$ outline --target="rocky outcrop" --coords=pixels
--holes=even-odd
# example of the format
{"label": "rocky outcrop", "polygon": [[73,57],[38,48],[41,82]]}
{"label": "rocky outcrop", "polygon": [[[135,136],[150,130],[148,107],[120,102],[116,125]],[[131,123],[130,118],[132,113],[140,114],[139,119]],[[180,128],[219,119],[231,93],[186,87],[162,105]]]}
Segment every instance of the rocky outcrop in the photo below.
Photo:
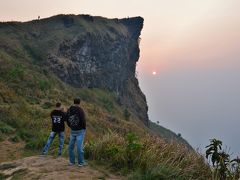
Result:
{"label": "rocky outcrop", "polygon": [[[79,15],[80,21],[85,21],[91,31],[79,28],[79,32],[71,38],[66,39],[61,42],[55,53],[49,53],[47,61],[53,72],[63,81],[76,87],[98,88],[102,88],[113,91],[117,94],[120,103],[124,105],[129,109],[140,119],[147,125],[148,120],[146,100],[144,95],[139,88],[138,81],[135,77],[136,63],[139,58],[139,38],[141,30],[143,26],[143,18],[139,17],[123,19],[105,19],[100,22],[99,17],[83,16],[84,19]],[[78,17],[64,16],[66,18],[72,18],[73,25],[67,29],[75,27],[74,23]],[[86,17],[88,17],[87,22]]]}

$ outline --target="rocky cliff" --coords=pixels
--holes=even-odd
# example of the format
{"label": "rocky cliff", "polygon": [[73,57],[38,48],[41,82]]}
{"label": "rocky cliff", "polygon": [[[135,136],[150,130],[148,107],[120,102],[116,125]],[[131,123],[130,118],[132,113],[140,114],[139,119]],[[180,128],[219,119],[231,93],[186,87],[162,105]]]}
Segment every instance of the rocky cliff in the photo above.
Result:
{"label": "rocky cliff", "polygon": [[[120,19],[108,19],[101,17],[94,17],[87,15],[59,15],[50,18],[23,23],[13,22],[1,23],[0,28],[1,32],[8,31],[8,39],[3,39],[0,43],[0,47],[7,52],[12,54],[16,53],[19,58],[16,49],[20,49],[32,59],[32,63],[36,64],[52,72],[60,79],[64,82],[78,88],[86,87],[87,88],[100,88],[108,90],[115,93],[119,104],[125,107],[131,111],[133,116],[137,117],[147,125],[148,121],[146,98],[140,89],[137,78],[135,77],[136,63],[138,61],[140,52],[139,48],[140,34],[143,27],[143,18],[139,17]],[[21,44],[21,47],[14,47],[14,44]],[[4,40],[6,41],[9,46],[5,45]],[[13,41],[19,41],[16,43]]]}

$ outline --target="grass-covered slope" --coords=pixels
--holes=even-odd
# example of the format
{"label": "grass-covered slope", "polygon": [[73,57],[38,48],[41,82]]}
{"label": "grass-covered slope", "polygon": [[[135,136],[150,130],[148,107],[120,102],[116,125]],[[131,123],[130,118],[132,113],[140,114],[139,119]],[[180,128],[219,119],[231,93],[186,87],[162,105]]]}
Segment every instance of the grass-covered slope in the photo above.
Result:
{"label": "grass-covered slope", "polygon": [[190,149],[192,149],[191,145],[189,145],[189,143],[180,135],[182,134],[177,134],[170,130],[158,124],[153,122],[149,122],[149,128],[154,132],[167,141],[167,142],[176,141],[185,145]]}
{"label": "grass-covered slope", "polygon": [[[202,157],[177,141],[168,142],[158,136],[150,130],[124,105],[118,102],[117,94],[106,89],[94,88],[77,88],[63,82],[43,64],[39,63],[44,57],[44,52],[48,50],[52,44],[56,44],[66,34],[62,34],[61,30],[57,31],[58,27],[54,27],[55,19],[51,20],[47,19],[44,21],[49,21],[56,30],[56,36],[53,42],[36,38],[35,44],[34,41],[26,43],[27,39],[24,35],[26,31],[32,32],[37,38],[39,29],[26,29],[21,24],[22,32],[19,29],[18,23],[12,24],[10,28],[5,28],[10,24],[6,23],[0,24],[0,141],[0,145],[7,141],[23,144],[24,148],[19,150],[20,155],[17,157],[33,154],[39,154],[49,134],[51,127],[49,116],[50,111],[54,108],[54,104],[59,101],[67,108],[71,105],[74,97],[80,97],[87,117],[87,130],[85,147],[86,155],[89,159],[107,163],[107,164],[133,179],[208,179],[210,172]],[[57,140],[51,149],[50,154],[54,154],[57,150]],[[64,155],[67,155],[67,150],[68,138],[66,138]],[[157,127],[157,131],[164,137],[164,132]],[[124,28],[113,25],[114,28],[120,28],[124,34],[125,32]],[[101,33],[101,18],[99,18],[99,30]],[[66,136],[69,137],[69,129],[66,127]],[[14,25],[18,26],[18,31],[15,31]],[[7,153],[6,156],[12,157],[11,153]],[[89,26],[85,23],[84,27]]]}

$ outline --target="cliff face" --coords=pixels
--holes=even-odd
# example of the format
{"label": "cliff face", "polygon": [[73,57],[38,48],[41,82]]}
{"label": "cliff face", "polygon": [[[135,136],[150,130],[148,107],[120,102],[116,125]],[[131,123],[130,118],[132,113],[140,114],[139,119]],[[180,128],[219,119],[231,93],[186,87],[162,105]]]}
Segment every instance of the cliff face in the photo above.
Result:
{"label": "cliff face", "polygon": [[[143,25],[143,18],[139,17],[122,19],[108,19],[100,17],[94,17],[86,15],[60,15],[49,18],[25,23],[15,23],[13,31],[21,41],[22,47],[27,54],[33,58],[33,62],[47,68],[63,81],[75,87],[100,88],[115,92],[118,99],[118,103],[129,109],[133,114],[146,124],[148,124],[148,120],[146,99],[139,87],[138,81],[135,76],[136,64],[139,58],[139,38]],[[1,26],[0,29],[13,28],[11,22]]]}
{"label": "cliff face", "polygon": [[[136,62],[139,60],[139,48],[138,43],[141,30],[143,26],[143,19],[140,17],[135,18],[118,20],[107,20],[113,22],[121,26],[124,31],[124,33],[118,29],[113,27],[109,27],[103,23],[103,34],[87,32],[83,30],[80,35],[75,36],[74,38],[65,40],[61,42],[56,53],[50,53],[47,62],[55,73],[65,82],[77,87],[100,88],[104,88],[116,92],[120,103],[125,105],[139,117],[143,122],[147,123],[148,119],[147,114],[147,107],[145,98],[138,85],[138,81],[135,77]],[[94,30],[95,22],[95,17],[87,22]]]}

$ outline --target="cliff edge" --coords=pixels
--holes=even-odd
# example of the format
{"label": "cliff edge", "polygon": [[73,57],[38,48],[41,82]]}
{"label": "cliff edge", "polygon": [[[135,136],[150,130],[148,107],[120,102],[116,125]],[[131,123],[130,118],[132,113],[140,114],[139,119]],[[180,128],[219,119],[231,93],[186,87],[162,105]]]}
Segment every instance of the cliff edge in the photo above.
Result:
{"label": "cliff edge", "polygon": [[[143,25],[143,18],[139,17],[120,19],[109,19],[101,17],[95,17],[87,15],[58,15],[49,18],[22,23],[18,22],[14,22],[0,23],[0,33],[9,32],[0,42],[0,48],[9,53],[16,54],[16,58],[19,58],[19,54],[17,54],[16,49],[21,49],[25,56],[29,56],[34,64],[40,65],[40,67],[44,68],[53,73],[64,82],[74,87],[83,88],[100,88],[114,92],[117,98],[117,102],[121,105],[125,106],[133,115],[139,119],[147,126],[149,120],[147,113],[148,109],[145,96],[139,87],[138,79],[135,77],[136,67],[136,63],[139,58],[140,49],[139,48],[140,36]],[[16,44],[21,44],[17,48]]]}

